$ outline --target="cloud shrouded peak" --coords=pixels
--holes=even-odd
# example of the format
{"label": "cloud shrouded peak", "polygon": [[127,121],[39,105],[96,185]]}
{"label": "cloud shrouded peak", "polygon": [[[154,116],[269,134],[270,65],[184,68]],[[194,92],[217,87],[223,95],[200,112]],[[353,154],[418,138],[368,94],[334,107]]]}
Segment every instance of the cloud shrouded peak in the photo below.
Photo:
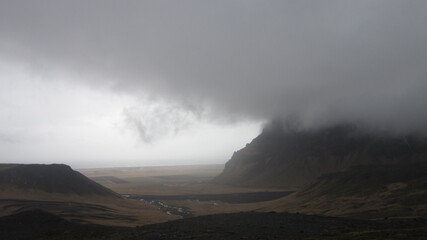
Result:
{"label": "cloud shrouded peak", "polygon": [[[73,73],[83,77],[75,79],[94,87],[103,86],[128,94],[146,93],[188,106],[201,105],[215,110],[219,116],[232,116],[256,119],[287,118],[294,115],[306,126],[326,125],[341,122],[359,122],[375,127],[400,131],[426,131],[427,106],[424,102],[427,90],[427,16],[425,12],[427,2],[383,0],[373,1],[237,1],[3,1],[0,5],[0,54],[3,61],[25,62],[38,71],[57,71]],[[128,112],[128,121],[140,123]]]}

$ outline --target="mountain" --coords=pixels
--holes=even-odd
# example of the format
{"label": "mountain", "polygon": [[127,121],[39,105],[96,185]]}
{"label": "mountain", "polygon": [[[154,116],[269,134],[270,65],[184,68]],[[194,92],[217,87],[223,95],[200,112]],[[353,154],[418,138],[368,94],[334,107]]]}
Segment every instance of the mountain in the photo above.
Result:
{"label": "mountain", "polygon": [[36,190],[51,193],[83,195],[87,195],[107,197],[120,198],[120,195],[105,187],[97,183],[78,172],[73,170],[69,166],[61,164],[50,164],[52,165],[34,164],[25,165],[19,164],[0,164],[0,189]]}
{"label": "mountain", "polygon": [[408,163],[385,165],[369,165],[352,167],[345,171],[336,173],[326,174],[318,178],[318,180],[293,194],[278,200],[273,201],[265,210],[268,211],[281,211],[339,216],[363,218],[413,217],[418,217],[427,216],[427,162]]}
{"label": "mountain", "polygon": [[120,226],[135,226],[145,224],[157,223],[179,218],[176,216],[168,215],[146,202],[139,201],[122,198],[119,194],[97,183],[66,165],[60,164],[45,165],[41,164],[0,164],[0,217],[18,214],[25,211],[39,209],[58,216],[74,223],[85,223]]}
{"label": "mountain", "polygon": [[312,130],[292,130],[292,128],[285,128],[281,123],[274,123],[264,129],[260,135],[242,149],[234,153],[232,157],[226,164],[222,173],[213,180],[218,183],[241,186],[258,187],[277,187],[298,188],[310,183],[323,174],[343,171],[352,166],[363,165],[393,164],[417,162],[427,160],[427,143],[426,139],[410,136],[401,136],[370,134],[359,129],[355,124],[344,124]]}

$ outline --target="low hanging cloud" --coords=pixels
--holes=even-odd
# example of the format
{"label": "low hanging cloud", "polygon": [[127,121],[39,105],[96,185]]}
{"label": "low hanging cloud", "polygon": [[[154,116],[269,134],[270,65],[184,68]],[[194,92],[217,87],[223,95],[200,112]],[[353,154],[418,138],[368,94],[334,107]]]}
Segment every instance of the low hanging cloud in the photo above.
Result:
{"label": "low hanging cloud", "polygon": [[124,129],[128,129],[137,133],[139,138],[144,142],[149,143],[171,134],[175,135],[184,130],[190,127],[190,125],[200,119],[202,113],[197,114],[198,112],[193,109],[186,109],[179,105],[173,105],[166,103],[152,103],[146,105],[142,104],[138,106],[131,107],[123,109],[123,115],[125,119],[123,127]]}
{"label": "low hanging cloud", "polygon": [[[10,1],[0,2],[0,57],[4,61],[28,64],[41,71],[59,71],[81,74],[75,80],[94,87],[109,87],[114,91],[135,95],[148,93],[168,101],[180,103],[187,102],[213,109],[215,118],[234,116],[248,119],[265,120],[298,116],[303,125],[310,127],[345,122],[358,122],[374,128],[402,131],[427,132],[427,106],[425,102],[427,90],[427,26],[426,1],[372,0],[347,1],[339,0],[309,1],[300,0],[278,1],[225,0],[221,1],[115,1],[111,0],[75,1]],[[143,119],[125,111],[128,120],[140,129],[141,138],[151,139]]]}

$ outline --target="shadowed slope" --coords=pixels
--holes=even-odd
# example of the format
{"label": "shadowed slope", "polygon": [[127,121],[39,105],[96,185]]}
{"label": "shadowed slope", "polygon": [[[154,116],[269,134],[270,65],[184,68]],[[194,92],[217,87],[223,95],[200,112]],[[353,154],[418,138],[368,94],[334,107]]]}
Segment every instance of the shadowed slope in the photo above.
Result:
{"label": "shadowed slope", "polygon": [[345,170],[352,166],[376,164],[394,164],[398,163],[423,161],[427,159],[427,140],[414,137],[376,136],[359,131],[355,125],[339,125],[322,129],[299,131],[285,130],[280,123],[267,128],[246,147],[236,152],[226,164],[222,173],[214,179],[217,183],[243,186],[286,187],[300,187],[311,182],[321,175]]}
{"label": "shadowed slope", "polygon": [[321,176],[316,182],[289,196],[272,202],[266,210],[312,213],[340,216],[347,216],[365,218],[371,218],[421,216],[427,216],[427,162],[409,164],[377,165],[352,167],[347,171],[329,174]]}
{"label": "shadowed slope", "polygon": [[0,165],[0,188],[13,188],[25,190],[31,189],[44,191],[50,193],[72,194],[83,195],[96,195],[106,197],[111,197],[120,198],[120,195],[119,195],[107,188],[91,180],[77,171],[72,170],[70,166],[59,164],[46,165],[36,164],[32,164],[28,165]]}
{"label": "shadowed slope", "polygon": [[27,165],[11,164],[0,164],[0,216],[5,216],[33,209],[41,209],[48,212],[53,213],[63,218],[74,222],[93,223],[105,225],[126,226],[134,226],[144,224],[163,222],[168,220],[177,219],[177,216],[167,215],[148,203],[126,199],[122,198],[119,194],[97,183],[78,172],[73,170],[69,166],[58,164],[47,165],[31,164]]}

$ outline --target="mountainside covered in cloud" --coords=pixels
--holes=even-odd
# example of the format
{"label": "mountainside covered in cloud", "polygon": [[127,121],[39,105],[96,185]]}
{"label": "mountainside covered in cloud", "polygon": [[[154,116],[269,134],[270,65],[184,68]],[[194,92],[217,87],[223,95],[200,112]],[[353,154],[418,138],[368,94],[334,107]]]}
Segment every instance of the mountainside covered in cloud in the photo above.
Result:
{"label": "mountainside covered in cloud", "polygon": [[156,122],[168,125],[162,120],[185,126],[182,116],[193,113],[204,121],[215,120],[227,121],[246,120],[265,121],[297,115],[306,127],[328,126],[342,122],[360,122],[375,128],[401,132],[426,132],[427,106],[424,102],[427,90],[426,71],[427,58],[426,1],[377,0],[339,1],[334,0],[314,1],[258,1],[246,0],[202,2],[195,0],[179,1],[133,1],[119,2],[110,0],[80,1],[65,2],[51,1],[1,1],[0,6],[0,63],[10,64],[27,70],[29,76],[41,76],[51,81],[75,82],[94,89],[109,90],[116,93],[150,99],[154,102],[169,101],[174,111],[181,108],[179,112],[165,116],[164,111],[153,111],[149,121],[138,112],[126,111],[126,119],[137,123],[142,139],[155,137],[150,132],[160,128]]}
{"label": "mountainside covered in cloud", "polygon": [[226,163],[224,171],[215,179],[216,182],[234,185],[253,186],[300,187],[313,181],[318,177],[324,174],[337,172],[345,170],[352,166],[363,165],[394,164],[410,163],[427,160],[427,140],[414,136],[400,136],[387,134],[379,135],[367,132],[351,124],[345,124],[311,130],[285,129],[282,124],[276,123],[266,127],[263,132],[244,148],[234,153],[231,159]]}

